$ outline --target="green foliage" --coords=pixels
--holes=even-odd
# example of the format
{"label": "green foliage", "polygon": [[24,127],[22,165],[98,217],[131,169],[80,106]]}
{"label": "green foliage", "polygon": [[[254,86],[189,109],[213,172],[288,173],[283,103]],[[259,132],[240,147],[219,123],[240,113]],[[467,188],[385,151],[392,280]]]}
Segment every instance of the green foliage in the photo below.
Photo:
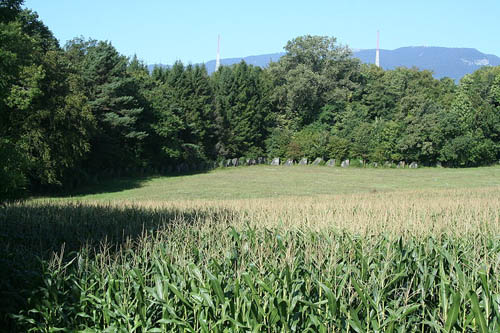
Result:
{"label": "green foliage", "polygon": [[329,134],[327,130],[321,126],[311,125],[307,127],[296,133],[295,133],[291,141],[288,145],[288,149],[286,157],[292,158],[296,160],[305,157],[312,161],[319,157],[324,159],[328,157],[328,152]]}
{"label": "green foliage", "polygon": [[17,17],[21,11],[21,6],[23,5],[24,1],[25,0],[4,0],[0,1],[0,23],[10,22],[16,19],[16,15]]}
{"label": "green foliage", "polygon": [[374,138],[376,140],[369,160],[380,163],[395,161],[399,161],[403,159],[403,156],[398,148],[399,139],[402,131],[402,126],[399,122],[392,121],[381,121],[376,124]]}
{"label": "green foliage", "polygon": [[[183,110],[177,103],[175,89],[180,90],[182,86],[172,87],[165,79],[165,83],[160,81],[154,87],[148,97],[152,106],[155,119],[152,125],[156,135],[161,139],[159,146],[164,160],[179,160],[182,156],[182,146],[183,142],[181,136],[181,131],[185,130],[183,118]],[[179,83],[180,78],[184,73],[184,66],[180,63],[176,63],[168,74],[168,82]]]}
{"label": "green foliage", "polygon": [[[211,83],[205,68],[200,66],[190,66],[184,67],[182,63],[178,62],[171,69],[163,70],[156,70],[153,75],[157,82],[149,96],[155,119],[152,125],[161,143],[160,145],[163,157],[167,161],[206,161],[210,158],[214,160],[216,156],[215,147],[215,117],[212,88]],[[159,141],[155,140],[156,146]]]}
{"label": "green foliage", "polygon": [[498,147],[491,140],[485,139],[481,132],[476,132],[458,136],[447,142],[441,150],[441,160],[442,160],[455,166],[459,166],[464,167],[481,165],[495,160]]}
{"label": "green foliage", "polygon": [[338,137],[338,136],[333,135],[329,137],[329,141],[327,145],[327,155],[331,158],[335,158],[338,162],[344,160],[350,156],[349,150],[351,142],[347,139]]}
{"label": "green foliage", "polygon": [[286,54],[277,62],[270,65],[269,70],[273,82],[274,88],[271,99],[279,116],[280,125],[296,130],[312,123],[320,118],[322,108],[325,104],[346,102],[350,100],[353,91],[358,85],[359,62],[351,56],[351,51],[346,47],[337,45],[335,38],[307,35],[290,40],[285,47]]}
{"label": "green foliage", "polygon": [[28,183],[26,173],[28,169],[27,164],[28,164],[24,153],[17,147],[6,139],[0,138],[0,156],[3,156],[0,160],[0,202],[9,199],[16,199],[21,197],[26,194],[27,187]]}
{"label": "green foliage", "polygon": [[491,101],[494,107],[499,108],[500,106],[500,76],[498,73],[495,77],[495,79],[492,85],[490,95]]}
{"label": "green foliage", "polygon": [[23,0],[5,0],[0,2],[0,139],[15,151],[4,165],[6,170],[13,170],[12,179],[26,179],[26,187],[32,192],[74,188],[89,181],[96,182],[103,177],[170,169],[181,170],[180,165],[205,166],[216,160],[241,157],[256,158],[262,156],[289,158],[360,159],[369,162],[416,161],[421,165],[434,165],[438,162],[455,167],[485,165],[500,161],[500,72],[498,68],[485,67],[464,78],[458,87],[451,79],[434,80],[431,72],[405,68],[385,71],[373,65],[360,65],[347,47],[338,44],[334,37],[302,35],[286,43],[284,56],[264,70],[242,63],[221,69],[209,77],[204,66],[185,66],[179,62],[168,68],[155,68],[151,74],[140,60],[123,56],[108,42],[76,38],[61,48],[48,27],[44,25],[35,12],[22,8]]}
{"label": "green foliage", "polygon": [[144,109],[139,104],[139,88],[136,81],[127,70],[128,59],[120,55],[110,43],[100,42],[95,44],[91,43],[83,46],[84,57],[79,65],[85,86],[85,92],[89,99],[88,103],[91,112],[96,119],[97,125],[92,134],[91,143],[93,148],[88,159],[88,167],[92,170],[111,168],[117,163],[135,166],[140,164],[139,160],[142,141],[148,134],[138,128],[138,122]]}
{"label": "green foliage", "polygon": [[500,131],[500,114],[495,106],[498,77],[500,77],[500,71],[496,68],[480,70],[471,75],[467,75],[462,79],[458,88],[449,113],[445,117],[443,128],[446,141],[441,152],[440,160],[452,166],[474,166],[492,163],[500,157],[499,143]]}
{"label": "green foliage", "polygon": [[279,157],[283,158],[288,156],[289,146],[292,140],[293,135],[293,131],[283,128],[276,128],[272,130],[269,136],[266,140],[266,149],[268,153],[269,158]]}
{"label": "green foliage", "polygon": [[267,114],[269,110],[267,98],[267,87],[264,80],[262,70],[242,62],[232,67],[222,67],[213,77],[214,87],[218,142],[216,147],[218,155],[227,157],[238,156],[245,156],[253,149],[258,148],[263,149],[265,139],[267,135]]}
{"label": "green foliage", "polygon": [[[16,21],[1,24],[0,37],[3,41],[0,48],[0,57],[5,61],[1,67],[0,100],[0,132],[3,140],[13,146],[15,151],[23,154],[22,175],[29,180],[31,189],[43,186],[59,185],[67,180],[66,176],[78,164],[89,149],[87,130],[92,121],[85,103],[84,95],[75,90],[79,80],[64,54],[58,47],[57,42],[46,26],[38,20],[37,15],[28,11],[22,11],[17,14]],[[10,170],[19,170],[19,158],[10,159],[14,165],[6,167]]]}

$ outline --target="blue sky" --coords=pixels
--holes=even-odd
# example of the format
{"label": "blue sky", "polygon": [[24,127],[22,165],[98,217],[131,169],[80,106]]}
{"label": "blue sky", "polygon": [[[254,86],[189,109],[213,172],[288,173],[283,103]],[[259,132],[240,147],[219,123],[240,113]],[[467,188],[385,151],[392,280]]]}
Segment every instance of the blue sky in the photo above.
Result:
{"label": "blue sky", "polygon": [[147,64],[157,63],[170,64],[177,60],[187,63],[205,62],[216,57],[217,35],[221,34],[221,58],[227,58],[280,52],[288,40],[304,34],[336,36],[339,42],[354,48],[376,48],[376,31],[380,29],[382,49],[392,49],[407,46],[473,47],[483,52],[500,56],[500,1],[420,0],[389,0],[369,1],[365,0],[295,1],[268,0],[238,1],[216,0],[212,1],[128,0],[25,0],[25,7],[33,9],[53,32],[62,44],[76,36],[90,37],[94,39],[111,41],[118,51],[128,56],[135,54]]}

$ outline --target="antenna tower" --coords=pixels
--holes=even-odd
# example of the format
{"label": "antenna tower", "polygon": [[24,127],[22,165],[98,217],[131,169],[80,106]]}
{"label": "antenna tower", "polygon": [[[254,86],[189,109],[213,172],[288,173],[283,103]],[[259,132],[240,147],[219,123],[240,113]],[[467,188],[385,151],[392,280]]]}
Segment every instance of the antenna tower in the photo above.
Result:
{"label": "antenna tower", "polygon": [[377,31],[377,45],[376,54],[375,65],[378,67],[380,67],[380,53],[379,44],[380,34],[378,29]]}
{"label": "antenna tower", "polygon": [[217,72],[220,66],[220,35],[218,35],[218,37],[217,52],[215,68],[215,72]]}

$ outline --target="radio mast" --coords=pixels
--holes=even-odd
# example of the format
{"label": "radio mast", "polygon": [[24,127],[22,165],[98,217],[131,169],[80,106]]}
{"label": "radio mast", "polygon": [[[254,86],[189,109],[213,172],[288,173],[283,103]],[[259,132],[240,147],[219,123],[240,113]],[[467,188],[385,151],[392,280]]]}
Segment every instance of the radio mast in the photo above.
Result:
{"label": "radio mast", "polygon": [[376,54],[375,65],[378,67],[380,67],[380,53],[379,44],[380,34],[378,29],[377,31],[377,45]]}
{"label": "radio mast", "polygon": [[220,33],[218,36],[217,53],[216,57],[215,72],[217,72],[220,66]]}

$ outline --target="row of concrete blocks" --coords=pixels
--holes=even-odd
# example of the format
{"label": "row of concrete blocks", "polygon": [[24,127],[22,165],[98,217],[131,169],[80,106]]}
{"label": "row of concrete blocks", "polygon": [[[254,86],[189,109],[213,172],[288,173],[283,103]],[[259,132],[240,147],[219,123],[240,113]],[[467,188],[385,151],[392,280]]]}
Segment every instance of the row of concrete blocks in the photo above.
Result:
{"label": "row of concrete blocks", "polygon": [[[322,158],[317,158],[310,164],[307,158],[302,158],[298,163],[292,159],[282,160],[279,158],[273,158],[269,164],[273,166],[277,166],[282,165],[286,166],[301,165],[324,165],[332,167],[336,166],[336,159],[330,159],[325,162]],[[258,159],[252,159],[236,158],[225,160],[220,163],[220,166],[228,167],[232,166],[249,165],[268,164],[266,158],[259,157]],[[413,169],[418,168],[418,162],[412,162],[407,165],[405,161],[401,161],[396,164],[386,161],[383,166],[386,167],[392,167],[403,168],[408,167]],[[345,168],[350,166],[350,160],[346,159],[341,162],[340,166]],[[359,165],[364,166],[368,166],[365,160],[359,160]],[[374,162],[368,165],[374,167],[379,167],[379,163]]]}
{"label": "row of concrete blocks", "polygon": [[241,157],[243,158],[236,158],[224,160],[219,163],[219,167],[224,167],[239,166],[244,165],[254,165],[267,164],[267,159],[262,157],[258,157],[257,159],[253,159],[245,158]]}

